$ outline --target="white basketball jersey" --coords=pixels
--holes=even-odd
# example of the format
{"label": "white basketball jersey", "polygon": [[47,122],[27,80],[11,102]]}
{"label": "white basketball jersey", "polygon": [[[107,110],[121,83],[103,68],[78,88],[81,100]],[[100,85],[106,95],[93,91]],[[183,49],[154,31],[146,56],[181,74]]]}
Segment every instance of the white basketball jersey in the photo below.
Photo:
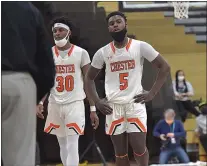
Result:
{"label": "white basketball jersey", "polygon": [[102,69],[104,62],[106,66],[105,73],[105,90],[108,101],[119,104],[126,104],[132,102],[135,95],[140,94],[143,90],[141,83],[143,68],[144,57],[150,61],[154,60],[159,53],[153,49],[150,45],[144,42],[136,40],[129,39],[126,47],[118,49],[114,46],[113,42],[98,50],[96,54],[94,55],[93,60],[91,65],[96,68]]}
{"label": "white basketball jersey", "polygon": [[77,46],[73,45],[71,45],[70,49],[65,51],[59,51],[55,45],[52,49],[54,58],[54,60],[56,67],[56,71],[55,84],[50,93],[49,102],[54,103],[64,104],[73,102],[78,100],[82,100],[86,97],[83,86],[83,76],[81,68],[85,65],[89,64],[90,63],[90,59],[88,54],[87,51]]}

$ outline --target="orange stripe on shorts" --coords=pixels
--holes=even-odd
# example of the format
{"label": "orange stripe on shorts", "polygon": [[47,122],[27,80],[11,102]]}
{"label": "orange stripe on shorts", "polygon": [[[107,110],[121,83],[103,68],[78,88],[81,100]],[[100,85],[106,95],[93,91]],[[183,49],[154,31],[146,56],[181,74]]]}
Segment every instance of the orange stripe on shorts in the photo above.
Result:
{"label": "orange stripe on shorts", "polygon": [[142,123],[138,118],[128,118],[127,121],[130,122],[134,123],[138,125],[142,131],[143,132],[147,132],[146,128],[145,127]]}
{"label": "orange stripe on shorts", "polygon": [[77,131],[78,134],[83,135],[84,133],[85,132],[81,131],[80,127],[75,123],[70,123],[66,125],[68,128],[72,128],[76,131]]}
{"label": "orange stripe on shorts", "polygon": [[124,116],[123,118],[113,121],[110,127],[109,133],[107,134],[112,135],[113,132],[115,127],[123,122],[124,122]]}
{"label": "orange stripe on shorts", "polygon": [[60,127],[60,125],[56,125],[52,123],[50,123],[48,127],[44,130],[46,133],[49,133],[52,128],[55,128],[56,129]]}

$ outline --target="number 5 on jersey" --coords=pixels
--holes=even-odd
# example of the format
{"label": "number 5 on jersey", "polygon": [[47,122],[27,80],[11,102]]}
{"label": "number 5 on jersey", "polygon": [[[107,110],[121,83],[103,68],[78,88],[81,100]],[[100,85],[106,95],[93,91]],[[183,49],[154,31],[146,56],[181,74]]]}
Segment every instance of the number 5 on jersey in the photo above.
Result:
{"label": "number 5 on jersey", "polygon": [[74,88],[74,77],[70,75],[69,75],[65,77],[61,76],[57,76],[56,78],[56,82],[57,80],[58,84],[56,88],[57,91],[59,92],[63,92],[64,90],[68,91],[72,91]]}
{"label": "number 5 on jersey", "polygon": [[120,86],[120,90],[124,90],[128,88],[128,77],[129,73],[128,72],[126,73],[121,73],[119,74]]}

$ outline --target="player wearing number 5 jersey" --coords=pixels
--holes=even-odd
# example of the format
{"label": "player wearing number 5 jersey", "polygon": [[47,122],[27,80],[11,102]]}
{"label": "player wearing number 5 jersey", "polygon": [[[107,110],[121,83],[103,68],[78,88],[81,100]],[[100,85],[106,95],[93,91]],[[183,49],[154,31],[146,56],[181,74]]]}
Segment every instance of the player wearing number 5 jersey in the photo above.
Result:
{"label": "player wearing number 5 jersey", "polygon": [[[85,80],[87,86],[86,91],[91,97],[95,103],[97,108],[103,113],[106,114],[106,133],[110,135],[114,146],[116,158],[116,166],[129,166],[128,151],[128,140],[134,152],[134,156],[139,166],[148,166],[148,152],[146,147],[147,117],[144,102],[151,100],[160,89],[164,82],[169,72],[169,66],[166,62],[152,46],[145,42],[128,38],[126,32],[127,20],[124,14],[117,12],[110,13],[107,18],[108,26],[109,31],[114,41],[110,43],[98,50],[94,56]],[[157,79],[150,92],[143,91],[141,83],[144,59],[146,59],[159,69],[159,73]],[[104,65],[105,63],[105,85],[106,99],[100,99],[96,92],[94,81],[93,81]]]}
{"label": "player wearing number 5 jersey", "polygon": [[[71,33],[72,25],[66,17],[59,17],[54,19],[52,23],[52,29],[54,40],[56,45],[52,48],[54,60],[56,66],[56,70],[55,85],[51,90],[49,98],[48,110],[48,114],[46,122],[44,131],[47,133],[56,135],[59,143],[60,149],[60,154],[62,162],[64,166],[78,166],[79,162],[78,145],[79,135],[84,134],[85,120],[85,109],[83,101],[86,97],[84,90],[84,85],[83,80],[90,63],[90,59],[87,51],[77,46],[72,44],[69,40]],[[95,124],[95,129],[98,125],[98,118],[95,111],[95,107],[93,102],[89,100],[91,107],[91,116],[90,116]]]}

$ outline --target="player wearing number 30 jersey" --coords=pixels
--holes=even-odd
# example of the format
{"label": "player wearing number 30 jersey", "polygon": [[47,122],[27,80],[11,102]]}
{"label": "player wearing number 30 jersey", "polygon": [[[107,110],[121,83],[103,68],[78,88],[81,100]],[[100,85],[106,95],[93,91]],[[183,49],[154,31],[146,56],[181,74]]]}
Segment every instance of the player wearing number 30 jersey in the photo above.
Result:
{"label": "player wearing number 30 jersey", "polygon": [[71,47],[67,50],[63,51],[58,50],[57,46],[54,46],[52,49],[55,63],[56,67],[56,72],[55,85],[50,92],[49,103],[66,104],[71,103],[75,101],[82,101],[86,96],[83,87],[83,77],[81,68],[86,65],[90,63],[90,59],[88,54],[87,51],[79,47],[72,44],[71,43]]}
{"label": "player wearing number 30 jersey", "polygon": [[[86,73],[88,69],[90,62],[89,53],[88,55],[87,51],[69,42],[72,27],[70,21],[65,17],[59,17],[55,18],[52,24],[52,29],[54,40],[56,45],[52,49],[54,60],[56,66],[56,70],[55,85],[51,90],[49,98],[48,110],[48,114],[46,122],[44,131],[47,133],[56,135],[57,137],[60,148],[60,154],[62,162],[64,166],[78,166],[79,162],[78,145],[79,135],[82,135],[84,133],[85,123],[85,109],[83,101],[86,97],[84,90],[84,84],[83,80]],[[91,107],[91,118],[95,125],[95,129],[98,125],[98,118],[95,111],[95,107],[93,102],[89,100]]]}

